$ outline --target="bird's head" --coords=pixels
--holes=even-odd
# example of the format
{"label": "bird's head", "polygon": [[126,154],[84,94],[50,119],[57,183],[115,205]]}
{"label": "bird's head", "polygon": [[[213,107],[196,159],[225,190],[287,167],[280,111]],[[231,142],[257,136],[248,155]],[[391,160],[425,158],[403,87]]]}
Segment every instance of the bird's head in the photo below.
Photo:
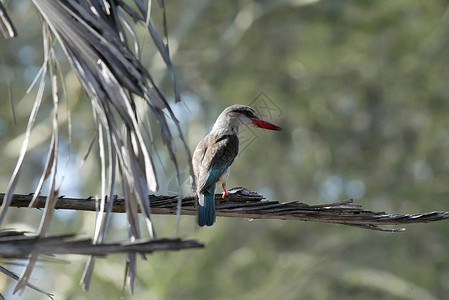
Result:
{"label": "bird's head", "polygon": [[255,110],[249,106],[236,104],[229,107],[224,110],[220,115],[215,123],[214,128],[217,131],[231,131],[235,133],[239,133],[239,130],[244,129],[244,127],[253,125],[260,128],[279,131],[281,128],[275,125],[260,118]]}

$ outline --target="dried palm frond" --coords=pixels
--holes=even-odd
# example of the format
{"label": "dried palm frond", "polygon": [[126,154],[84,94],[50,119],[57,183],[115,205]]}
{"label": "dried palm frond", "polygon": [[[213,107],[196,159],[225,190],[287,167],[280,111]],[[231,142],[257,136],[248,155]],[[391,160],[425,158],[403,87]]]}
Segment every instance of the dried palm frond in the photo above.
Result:
{"label": "dried palm frond", "polygon": [[144,239],[133,242],[105,243],[97,245],[93,244],[91,239],[77,239],[75,234],[56,235],[43,237],[22,231],[6,230],[0,233],[0,260],[9,259],[24,259],[34,253],[46,255],[76,254],[81,255],[105,256],[116,253],[125,253],[129,252],[136,253],[151,253],[156,251],[190,249],[197,248],[204,248],[203,244],[195,240],[167,239]]}
{"label": "dried palm frond", "polygon": [[0,30],[2,33],[5,39],[12,38],[16,36],[17,34],[16,30],[9,17],[2,3],[0,1]]}
{"label": "dried palm frond", "polygon": [[[47,231],[58,196],[60,185],[56,185],[56,175],[58,167],[58,115],[60,87],[65,91],[54,47],[58,41],[91,101],[99,144],[101,165],[101,191],[100,208],[97,213],[95,232],[93,240],[94,244],[100,244],[104,242],[110,221],[112,201],[106,203],[106,199],[110,199],[114,196],[115,179],[119,174],[126,202],[129,237],[130,241],[140,240],[144,237],[138,221],[138,211],[142,211],[146,222],[147,235],[153,239],[156,235],[151,217],[151,207],[147,200],[148,190],[155,191],[159,188],[155,170],[136,107],[136,101],[142,101],[153,114],[159,125],[162,139],[175,166],[179,183],[179,172],[173,137],[167,117],[175,124],[177,132],[182,141],[190,163],[190,153],[182,134],[180,126],[165,97],[141,62],[139,45],[135,33],[126,16],[147,28],[173,79],[175,100],[180,101],[179,90],[170,58],[168,44],[163,41],[150,18],[150,8],[141,0],[134,0],[135,10],[123,1],[101,0],[82,1],[72,0],[32,0],[42,18],[44,47],[44,63],[35,81],[39,83],[35,104],[31,113],[17,164],[5,194],[0,211],[0,226],[4,220],[20,175],[32,129],[43,98],[46,82],[45,78],[49,75],[53,102],[53,130],[46,165],[30,205],[35,207],[45,181],[48,181],[49,191],[38,235],[43,238]],[[32,253],[27,267],[20,279],[16,291],[26,286],[39,253]],[[84,287],[88,288],[95,259],[91,256],[82,280]],[[130,50],[125,29],[129,31],[134,38],[135,51]],[[159,1],[163,13],[164,33],[167,40],[167,33],[164,1]],[[129,269],[135,270],[134,254],[130,252]],[[182,196],[178,196],[178,213],[180,209]],[[132,283],[134,272],[128,272]]]}
{"label": "dried palm frond", "polygon": [[[93,244],[91,239],[76,239],[74,234],[59,235],[43,237],[23,231],[7,230],[2,230],[0,233],[0,260],[2,264],[8,265],[11,259],[17,260],[26,259],[31,255],[47,255],[51,256],[65,254],[71,254],[101,256],[117,253],[151,253],[157,251],[162,251],[204,248],[203,244],[195,240],[167,239],[140,240],[135,242],[107,243],[97,245]],[[19,276],[0,265],[0,271],[11,278],[18,281],[23,280]],[[27,282],[26,286],[44,294],[53,299],[51,294],[46,292],[34,285]]]}
{"label": "dried palm frond", "polygon": [[[347,225],[359,227],[366,229],[385,231],[403,231],[403,228],[385,228],[380,226],[389,225],[402,225],[418,223],[426,223],[445,220],[449,219],[449,212],[443,211],[437,211],[424,213],[404,214],[371,211],[364,208],[360,205],[354,203],[352,199],[333,203],[310,205],[296,201],[282,202],[266,200],[264,196],[243,188],[235,188],[228,190],[229,196],[223,199],[219,193],[215,196],[217,216],[228,217],[235,217],[251,219],[274,219],[321,222]],[[153,214],[175,215],[177,210],[177,196],[150,195],[149,200]],[[97,200],[92,197],[85,199],[60,197],[55,207],[61,209],[95,211]],[[181,215],[195,215],[195,197],[183,197]],[[26,207],[33,196],[16,194],[10,206],[19,207]],[[116,197],[112,202],[112,212],[125,212],[126,199]],[[44,207],[47,198],[41,196],[36,207]]]}

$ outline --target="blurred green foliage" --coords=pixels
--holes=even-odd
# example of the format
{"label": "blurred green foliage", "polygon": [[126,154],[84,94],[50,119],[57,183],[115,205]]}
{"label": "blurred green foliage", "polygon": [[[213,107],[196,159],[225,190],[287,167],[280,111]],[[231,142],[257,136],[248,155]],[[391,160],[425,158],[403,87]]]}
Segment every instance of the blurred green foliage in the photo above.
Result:
{"label": "blurred green foliage", "polygon": [[[353,1],[334,0],[312,1],[168,1],[167,6],[172,56],[186,103],[174,105],[192,150],[225,107],[237,103],[258,105],[258,95],[264,93],[269,104],[277,112],[267,118],[285,129],[280,133],[255,130],[245,137],[255,138],[234,162],[228,186],[243,186],[260,192],[270,199],[282,201],[296,200],[312,204],[341,200],[351,197],[368,209],[405,213],[416,213],[437,210],[449,210],[449,76],[449,13],[447,0],[416,1],[404,0]],[[449,258],[446,254],[449,230],[447,222],[408,226],[405,233],[389,234],[336,225],[287,221],[230,219],[218,218],[213,228],[197,229],[192,217],[182,217],[179,236],[198,238],[208,246],[204,250],[156,254],[140,262],[134,299],[446,299],[449,292]],[[35,93],[25,96],[25,92],[42,63],[40,31],[36,14],[28,1],[10,2],[9,9],[19,33],[19,38],[0,43],[2,63],[0,93],[3,97],[0,113],[0,137],[3,162],[0,166],[0,185],[4,191],[13,168],[18,143],[13,140],[23,132]],[[55,293],[58,299],[117,299],[121,293],[124,268],[122,255],[98,260],[90,291],[84,294],[78,284],[84,265],[85,258],[68,258],[72,264],[44,264],[45,268],[34,273],[34,283]],[[93,133],[89,100],[84,95],[74,75],[65,64],[73,124],[72,156],[64,185],[69,196],[86,196],[99,192],[98,163],[94,154],[84,166],[79,166]],[[88,235],[92,234],[94,214],[58,212],[51,232],[77,232]],[[18,192],[29,193],[35,185],[42,168],[46,144],[37,140],[26,164],[28,176],[22,177]],[[143,57],[145,63],[171,96],[171,83],[154,49],[146,47]],[[160,146],[161,193],[173,192],[173,169]],[[11,209],[9,222],[17,227],[26,219],[28,226],[35,227],[41,212]],[[174,217],[158,216],[154,219],[160,236],[169,236],[174,226]],[[9,110],[5,70],[11,80],[18,125],[13,127]],[[44,138],[51,101],[48,96],[39,120],[42,126],[36,136]],[[116,240],[125,235],[123,216],[114,216],[116,220],[111,238]],[[159,12],[154,4],[154,19],[160,19]],[[140,37],[147,41],[151,38],[141,30]],[[36,293],[26,291],[27,297],[37,298]],[[4,289],[11,290],[12,286],[3,281]]]}

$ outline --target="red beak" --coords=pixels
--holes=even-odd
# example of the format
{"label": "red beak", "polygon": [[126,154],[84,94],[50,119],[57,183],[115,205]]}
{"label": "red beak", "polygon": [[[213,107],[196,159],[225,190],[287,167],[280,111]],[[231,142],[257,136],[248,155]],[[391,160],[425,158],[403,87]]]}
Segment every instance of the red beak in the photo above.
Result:
{"label": "red beak", "polygon": [[254,125],[261,128],[270,130],[274,130],[278,131],[282,130],[281,128],[271,123],[261,119],[255,118],[253,118],[251,119]]}

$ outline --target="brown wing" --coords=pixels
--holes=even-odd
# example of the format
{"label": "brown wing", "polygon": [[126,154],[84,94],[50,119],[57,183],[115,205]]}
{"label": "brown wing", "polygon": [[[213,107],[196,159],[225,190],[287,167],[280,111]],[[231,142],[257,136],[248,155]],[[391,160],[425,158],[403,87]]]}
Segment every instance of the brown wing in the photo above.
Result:
{"label": "brown wing", "polygon": [[239,141],[237,135],[223,135],[219,136],[212,134],[208,134],[198,145],[193,156],[193,164],[196,182],[198,189],[193,188],[195,190],[203,190],[216,182],[219,178],[233,162],[238,153],[239,145]]}

